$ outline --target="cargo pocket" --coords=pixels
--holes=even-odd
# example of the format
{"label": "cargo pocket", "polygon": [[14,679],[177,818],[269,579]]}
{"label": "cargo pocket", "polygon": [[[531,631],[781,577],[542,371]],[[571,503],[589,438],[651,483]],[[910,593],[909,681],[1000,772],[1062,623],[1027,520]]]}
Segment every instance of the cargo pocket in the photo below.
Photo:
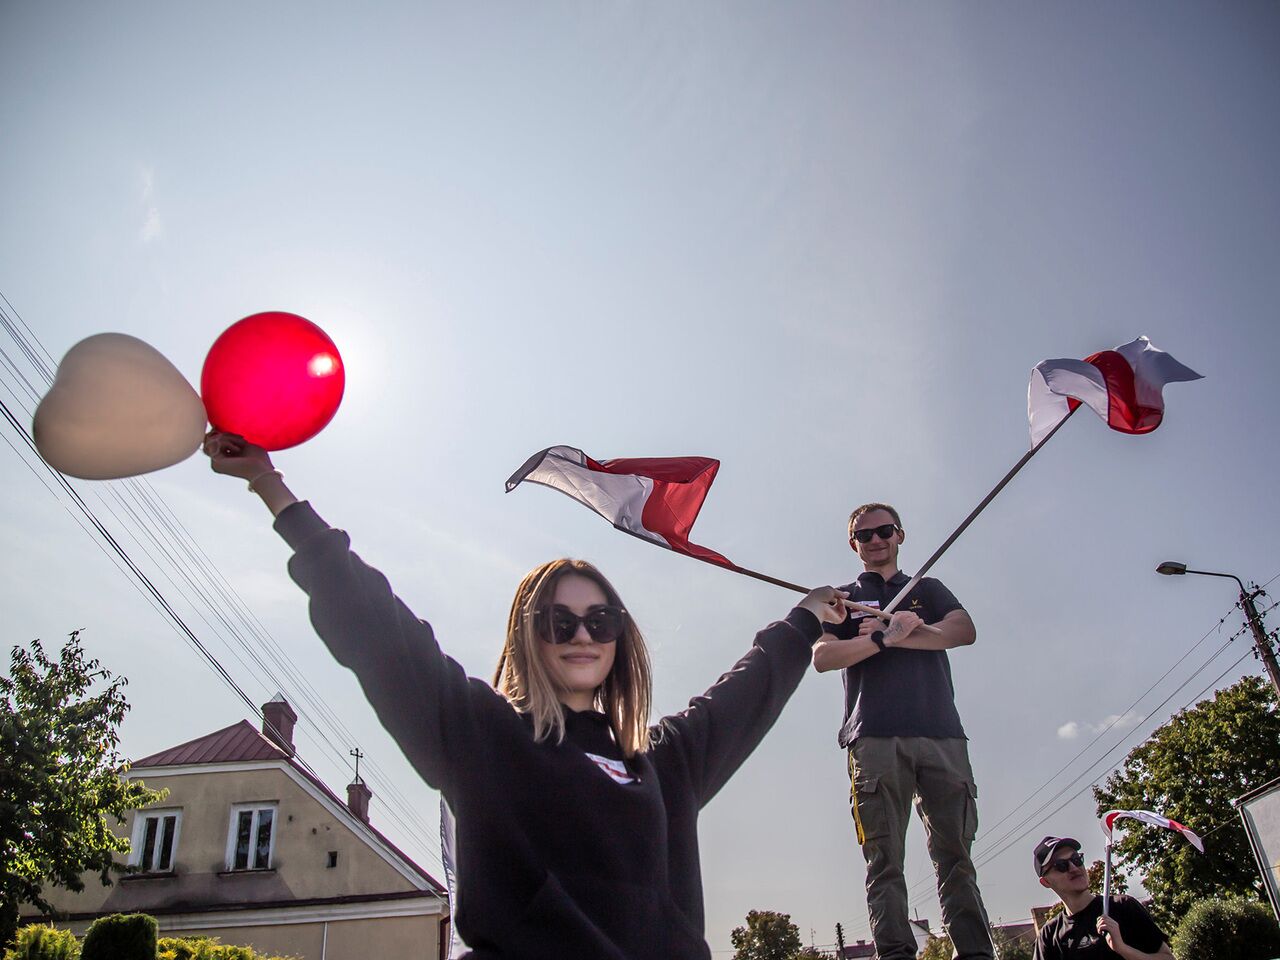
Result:
{"label": "cargo pocket", "polygon": [[860,845],[871,839],[884,836],[888,833],[883,805],[884,800],[879,788],[879,777],[863,777],[854,779],[851,784],[851,811],[857,831],[857,837]]}
{"label": "cargo pocket", "polygon": [[977,801],[977,789],[975,781],[969,779],[964,781],[965,795],[965,807],[963,825],[965,844],[970,844],[975,840],[978,824]]}

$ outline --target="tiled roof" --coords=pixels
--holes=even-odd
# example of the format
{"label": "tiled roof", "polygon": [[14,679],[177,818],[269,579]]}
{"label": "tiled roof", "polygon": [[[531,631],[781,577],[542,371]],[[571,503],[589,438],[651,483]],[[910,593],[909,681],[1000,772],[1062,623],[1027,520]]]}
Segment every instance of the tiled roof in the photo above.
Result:
{"label": "tiled roof", "polygon": [[133,768],[172,766],[194,764],[239,762],[267,760],[288,760],[287,754],[244,719],[237,723],[213,733],[161,751],[132,763]]}

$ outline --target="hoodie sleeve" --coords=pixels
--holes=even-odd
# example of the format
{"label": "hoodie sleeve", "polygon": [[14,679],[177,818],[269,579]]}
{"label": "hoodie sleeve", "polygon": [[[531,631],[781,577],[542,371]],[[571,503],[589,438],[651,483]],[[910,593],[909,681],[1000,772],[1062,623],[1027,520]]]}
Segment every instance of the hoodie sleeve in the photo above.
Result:
{"label": "hoodie sleeve", "polygon": [[821,636],[821,623],[811,612],[795,607],[783,621],[773,623],[758,633],[750,650],[704,694],[691,700],[688,709],[659,721],[654,731],[654,764],[677,763],[683,765],[701,807],[706,805],[743,763],[767,733],[798,686],[810,662],[812,644]]}
{"label": "hoodie sleeve", "polygon": [[355,673],[367,698],[384,726],[428,785],[448,792],[453,771],[480,738],[485,715],[506,702],[483,681],[467,677],[461,666],[441,651],[430,625],[417,617],[393,592],[385,576],[352,553],[347,533],[329,527],[305,501],[288,506],[276,519],[275,529],[295,551],[289,563],[289,575],[308,594],[310,621],[337,661]]}

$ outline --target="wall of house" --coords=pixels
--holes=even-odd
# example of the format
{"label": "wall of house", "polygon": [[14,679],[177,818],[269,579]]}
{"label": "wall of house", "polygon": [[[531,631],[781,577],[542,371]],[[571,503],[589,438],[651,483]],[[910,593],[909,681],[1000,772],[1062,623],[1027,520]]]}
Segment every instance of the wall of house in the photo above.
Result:
{"label": "wall of house", "polygon": [[[172,876],[120,878],[112,887],[103,888],[95,875],[85,875],[86,889],[81,895],[51,888],[45,894],[57,909],[70,913],[141,910],[243,903],[264,903],[360,894],[407,892],[416,888],[339,818],[333,815],[285,772],[276,768],[241,771],[204,771],[174,775],[149,775],[144,778],[149,786],[171,791],[154,809],[182,809]],[[258,801],[276,803],[272,870],[230,872],[226,868],[233,805]],[[135,812],[121,830],[126,835],[132,835]],[[329,867],[330,852],[336,853],[336,866]]]}
{"label": "wall of house", "polygon": [[[262,954],[294,957],[303,960],[439,960],[439,934],[440,918],[436,916],[411,916],[336,920],[274,925],[257,925],[187,928],[161,917],[161,937],[216,937],[223,943],[252,947]],[[85,921],[63,925],[82,937],[89,924]]]}

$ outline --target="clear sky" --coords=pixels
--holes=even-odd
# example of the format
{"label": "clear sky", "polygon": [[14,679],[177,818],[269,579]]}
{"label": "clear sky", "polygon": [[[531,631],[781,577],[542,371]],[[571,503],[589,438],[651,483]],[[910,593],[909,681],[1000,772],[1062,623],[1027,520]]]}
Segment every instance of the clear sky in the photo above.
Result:
{"label": "clear sky", "polygon": [[[290,482],[379,567],[471,673],[491,671],[515,583],[536,562],[566,554],[595,560],[614,581],[652,643],[658,711],[674,711],[716,679],[794,595],[640,543],[545,488],[501,489],[529,453],[561,442],[598,457],[704,455],[723,463],[693,538],[745,565],[800,583],[846,582],[859,571],[844,531],[852,505],[886,498],[904,513],[903,567],[911,572],[1026,449],[1025,390],[1031,366],[1048,357],[1081,357],[1145,334],[1206,378],[1168,388],[1165,426],[1146,438],[1116,435],[1087,413],[1073,419],[935,568],[974,616],[980,639],[950,658],[980,792],[979,876],[992,918],[1020,919],[1049,898],[1029,873],[1027,851],[1043,833],[1072,833],[1102,852],[1087,788],[1160,721],[1208,686],[1258,668],[1239,639],[1206,664],[1239,619],[1197,646],[1234,600],[1230,581],[1155,576],[1165,558],[1264,582],[1280,573],[1275,487],[1280,213],[1280,9],[1273,4],[743,3],[345,4],[7,3],[0,10],[0,288],[55,359],[86,335],[121,330],[153,344],[197,384],[204,354],[222,329],[246,314],[279,308],[307,315],[335,338],[348,366],[348,394],[334,422],[312,442],[277,457]],[[810,676],[752,761],[705,811],[701,825],[709,942],[721,956],[748,909],[784,910],[819,944],[867,936],[862,866],[847,808],[838,676]],[[238,721],[247,710],[134,589],[14,451],[0,448],[0,597],[7,645],[82,629],[89,652],[131,680],[123,749],[137,757]],[[379,728],[352,677],[329,661],[283,568],[288,555],[257,500],[195,457],[148,480],[292,663],[302,754],[340,791],[356,742],[369,756],[374,820],[432,870],[439,870],[435,802]],[[192,594],[122,506],[128,485],[76,484],[256,702],[281,686]],[[940,920],[919,825],[913,826],[906,870],[919,916]],[[13,367],[0,367],[0,397],[17,410],[25,398]],[[341,719],[350,740],[317,722],[321,701]],[[1074,757],[1116,715],[1123,718],[1081,758]]]}

